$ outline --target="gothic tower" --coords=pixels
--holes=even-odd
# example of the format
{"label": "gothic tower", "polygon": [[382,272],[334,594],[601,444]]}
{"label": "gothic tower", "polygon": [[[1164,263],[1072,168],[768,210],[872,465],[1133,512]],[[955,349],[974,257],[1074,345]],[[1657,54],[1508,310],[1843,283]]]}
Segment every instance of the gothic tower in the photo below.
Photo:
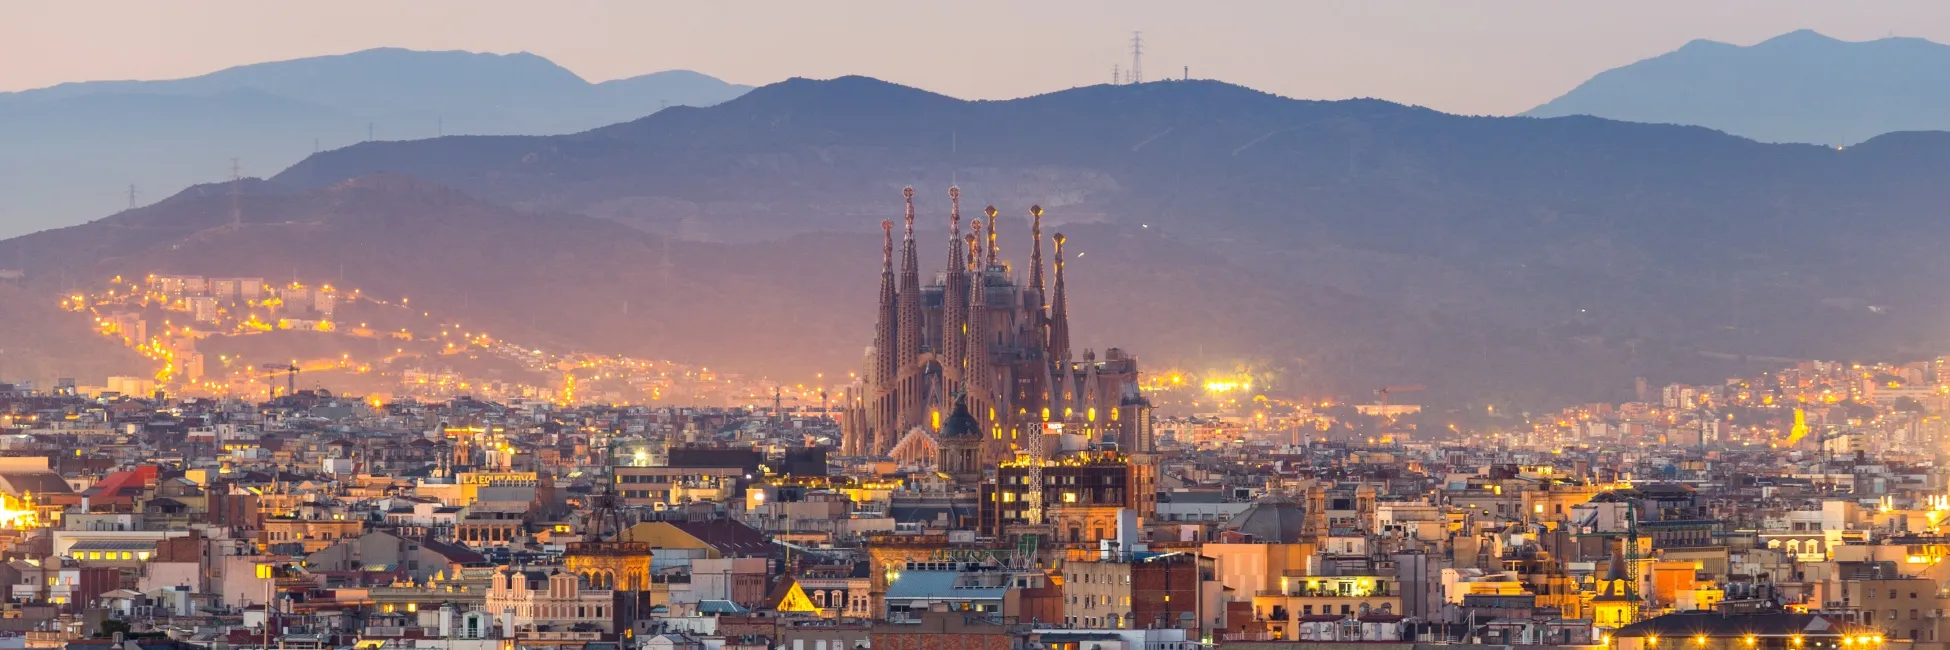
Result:
{"label": "gothic tower", "polygon": [[1052,239],[1055,245],[1054,258],[1054,281],[1050,306],[1049,342],[1047,347],[1051,358],[1065,363],[1067,372],[1067,363],[1070,358],[1070,342],[1064,270],[1065,265],[1064,250],[1065,236],[1057,232]]}
{"label": "gothic tower", "polygon": [[[950,219],[950,238],[943,287],[941,345],[936,355],[942,371],[940,398],[946,399],[960,391],[965,350],[963,340],[966,330],[967,287],[966,268],[966,247],[961,234],[959,205],[960,191],[958,187],[951,187],[948,194],[951,200]],[[937,405],[944,413],[952,408],[951,403]]]}
{"label": "gothic tower", "polygon": [[923,369],[918,361],[921,350],[921,327],[922,315],[921,294],[914,228],[915,211],[913,202],[914,190],[909,187],[904,189],[905,211],[905,229],[899,285],[897,296],[898,312],[897,355],[898,371],[897,385],[900,392],[898,423],[894,436],[878,453],[886,453],[906,430],[919,425],[925,420],[924,392],[921,388]]}
{"label": "gothic tower", "polygon": [[897,304],[896,283],[892,262],[891,221],[883,221],[883,264],[879,297],[879,306],[873,354],[873,366],[870,386],[873,392],[868,417],[870,428],[859,436],[854,454],[879,455],[892,447],[898,437],[897,378],[901,370],[898,364]]}

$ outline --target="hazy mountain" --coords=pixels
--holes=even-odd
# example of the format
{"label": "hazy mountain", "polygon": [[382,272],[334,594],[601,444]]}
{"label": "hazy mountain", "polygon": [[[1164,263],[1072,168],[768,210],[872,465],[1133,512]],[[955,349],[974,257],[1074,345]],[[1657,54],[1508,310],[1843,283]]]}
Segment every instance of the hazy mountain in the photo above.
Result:
{"label": "hazy mountain", "polygon": [[1601,73],[1566,94],[1524,114],[1539,117],[1585,115],[1639,122],[1699,125],[1762,141],[1852,145],[1882,134],[1903,131],[1950,129],[1950,46],[1915,38],[1889,38],[1866,42],[1844,42],[1804,29],[1746,47],[1705,40],[1694,41],[1675,51]]}
{"label": "hazy mountain", "polygon": [[268,174],[318,150],[373,139],[429,138],[442,134],[554,134],[574,132],[647,115],[666,105],[709,105],[734,97],[748,89],[689,71],[671,71],[593,84],[539,56],[375,49],[348,54],[242,66],[180,80],[84,82],[0,95],[0,154],[0,194],[10,198],[0,209],[0,237],[69,224],[127,206],[129,185],[136,186],[138,204],[151,202],[191,184],[229,178],[234,157],[247,173]]}
{"label": "hazy mountain", "polygon": [[[520,328],[586,346],[775,373],[851,368],[868,339],[880,219],[898,215],[901,186],[919,189],[924,265],[940,266],[948,184],[959,181],[971,210],[990,201],[1002,209],[1005,258],[1025,260],[1028,204],[1043,204],[1052,229],[1070,234],[1081,346],[1124,346],[1157,367],[1206,368],[1248,359],[1284,370],[1284,388],[1359,393],[1380,383],[1431,383],[1433,397],[1528,401],[1625,396],[1632,379],[1715,381],[1739,356],[1851,358],[1943,352],[1950,263],[1937,244],[1950,236],[1941,206],[1950,204],[1950,134],[1891,134],[1848,149],[1758,143],[1705,129],[1596,120],[1461,117],[1376,101],[1300,102],[1210,81],[1088,87],[1011,101],[968,102],[863,78],[775,83],[715,107],[678,109],[594,131],[554,137],[464,137],[362,144],[316,155],[272,179],[290,206],[245,208],[276,228],[212,229],[228,212],[221,199],[184,197],[176,230],[154,230],[166,213],[140,210],[70,230],[0,243],[0,268],[26,268],[32,287],[61,274],[155,268],[204,273],[346,268],[360,282],[451,304],[503,332]],[[455,190],[347,194],[388,172],[429,180]]]}

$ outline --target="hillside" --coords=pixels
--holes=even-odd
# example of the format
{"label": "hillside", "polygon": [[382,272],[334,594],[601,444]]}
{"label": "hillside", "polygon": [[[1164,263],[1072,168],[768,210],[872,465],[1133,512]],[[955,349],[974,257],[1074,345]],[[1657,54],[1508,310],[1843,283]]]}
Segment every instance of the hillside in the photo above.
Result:
{"label": "hillside", "polygon": [[[20,285],[39,304],[52,304],[63,279],[146,273],[325,278],[375,296],[399,296],[503,337],[570,349],[637,355],[789,377],[857,371],[870,322],[879,241],[870,232],[795,235],[779,241],[727,244],[666,240],[610,222],[576,215],[520,213],[407,177],[376,174],[305,192],[250,179],[239,189],[241,224],[233,226],[230,187],[199,186],[158,204],[82,225],[0,242],[0,263],[38,270]],[[1153,351],[1158,366],[1203,369],[1200,358],[1267,360],[1292,369],[1291,386],[1362,386],[1381,369],[1404,373],[1419,363],[1416,354],[1444,355],[1443,347],[1467,348],[1466,356],[1509,345],[1465,324],[1429,340],[1426,330],[1437,319],[1413,319],[1338,292],[1272,278],[1257,279],[1226,260],[1149,229],[1083,224],[1067,232],[1082,255],[1070,265],[1079,346]],[[1177,318],[1131,318],[1126,305],[1173,295]],[[1023,260],[1027,225],[1004,240],[1006,258]],[[1305,359],[1288,358],[1287,336],[1320,346]],[[40,331],[50,335],[74,330],[75,324],[48,317]],[[932,237],[922,254],[930,269],[941,263]],[[884,210],[898,209],[898,196],[883,198]],[[1172,345],[1199,340],[1202,351]],[[1374,325],[1364,332],[1348,328],[1354,322]],[[1214,337],[1219,330],[1247,336]]]}
{"label": "hillside", "polygon": [[233,157],[248,171],[265,176],[323,148],[338,147],[368,139],[430,138],[442,134],[549,134],[570,133],[647,115],[666,105],[710,105],[736,96],[748,89],[690,71],[669,71],[600,83],[589,82],[539,56],[378,49],[339,55],[248,65],[179,80],[83,82],[0,95],[0,139],[13,144],[0,152],[0,191],[11,199],[0,208],[0,238],[73,223],[127,206],[129,185],[136,186],[138,204],[152,202],[189,184],[229,178]]}
{"label": "hillside", "polygon": [[1949,342],[1927,322],[1942,315],[1950,293],[1929,278],[1950,269],[1929,243],[1950,234],[1939,207],[1949,203],[1950,144],[1937,134],[1894,134],[1841,151],[1816,146],[1762,144],[1700,128],[1626,123],[1580,117],[1550,119],[1461,117],[1376,101],[1300,102],[1210,81],[1081,88],[1011,101],[967,102],[864,78],[782,81],[716,107],[677,110],[572,136],[365,144],[315,156],[276,177],[293,186],[316,186],[375,171],[396,171],[445,183],[484,199],[535,210],[591,214],[678,237],[724,241],[776,240],[802,232],[859,232],[890,213],[885,201],[907,183],[922,187],[925,210],[942,210],[939,189],[955,179],[976,200],[1010,206],[1040,201],[1059,224],[1094,222],[1159,229],[1228,259],[1247,275],[1325,287],[1412,314],[1462,318],[1533,332],[1571,332],[1612,349],[1649,339],[1714,353],[1796,357],[1934,353]]}
{"label": "hillside", "polygon": [[1864,42],[1844,42],[1805,29],[1745,47],[1704,40],[1694,41],[1675,51],[1601,73],[1562,96],[1524,114],[1539,117],[1586,115],[1637,122],[1699,125],[1762,141],[1852,145],[1891,132],[1950,129],[1950,46],[1914,38],[1887,38]]}
{"label": "hillside", "polygon": [[[287,194],[284,220],[275,228],[209,248],[158,248],[173,236],[146,231],[165,213],[139,210],[72,230],[0,244],[0,268],[33,268],[41,279],[74,260],[208,273],[300,266],[399,291],[587,347],[780,374],[854,367],[867,335],[879,219],[897,215],[900,186],[919,188],[923,242],[938,240],[945,225],[945,186],[958,181],[972,204],[1048,207],[1052,227],[1072,235],[1082,344],[1124,346],[1161,367],[1227,367],[1243,359],[1281,370],[1288,390],[1357,393],[1378,384],[1431,383],[1431,398],[1550,401],[1624,396],[1635,378],[1714,381],[1740,358],[1852,358],[1937,354],[1950,346],[1942,327],[1950,290],[1933,279],[1950,271],[1936,244],[1950,235],[1939,206],[1950,204],[1950,135],[1892,134],[1847,149],[1763,144],[1703,129],[1598,120],[1462,117],[1375,101],[1305,102],[1207,81],[1088,87],[1011,101],[968,102],[863,78],[783,81],[711,108],[685,108],[574,135],[368,143],[315,155],[258,187]],[[465,209],[384,194],[349,202],[345,181],[396,173],[438,184]],[[1005,226],[1005,248],[1020,260],[1028,225]],[[220,220],[227,204],[216,202],[180,212]],[[145,247],[141,253],[99,248],[118,240]],[[303,230],[329,213],[327,233]],[[484,308],[482,295],[508,296]]]}

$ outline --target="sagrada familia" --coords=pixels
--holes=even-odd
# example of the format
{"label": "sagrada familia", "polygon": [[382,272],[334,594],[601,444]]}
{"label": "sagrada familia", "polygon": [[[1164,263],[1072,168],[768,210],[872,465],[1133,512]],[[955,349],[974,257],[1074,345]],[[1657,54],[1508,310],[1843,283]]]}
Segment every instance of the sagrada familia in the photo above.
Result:
{"label": "sagrada familia", "polygon": [[866,357],[866,370],[844,408],[842,454],[860,456],[933,455],[937,470],[968,483],[981,480],[982,471],[1022,453],[1039,458],[1054,456],[1067,444],[1079,442],[1131,452],[1150,451],[1150,405],[1140,391],[1137,359],[1113,347],[1100,358],[1091,350],[1072,350],[1064,273],[1064,235],[1054,234],[1052,275],[1046,288],[1041,207],[1029,208],[1031,244],[1026,282],[1003,256],[998,211],[991,205],[965,236],[962,232],[959,188],[951,188],[946,266],[924,287],[916,251],[914,189],[905,189],[905,227],[898,274],[894,266],[893,222],[883,221],[883,257],[874,341]]}

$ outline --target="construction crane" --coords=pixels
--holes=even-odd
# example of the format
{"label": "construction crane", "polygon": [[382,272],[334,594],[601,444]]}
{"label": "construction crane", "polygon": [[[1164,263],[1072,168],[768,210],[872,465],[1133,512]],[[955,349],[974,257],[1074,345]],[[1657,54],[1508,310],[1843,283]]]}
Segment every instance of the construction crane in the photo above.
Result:
{"label": "construction crane", "polygon": [[[287,377],[287,390],[285,395],[289,396],[295,394],[295,379],[300,370],[294,363],[285,364],[278,364],[274,363],[260,364],[259,369],[270,373],[285,372]],[[273,394],[272,397],[276,397],[274,383],[272,389]]]}
{"label": "construction crane", "polygon": [[1401,386],[1385,386],[1373,391],[1378,398],[1379,404],[1384,407],[1388,406],[1391,393],[1423,391],[1427,387],[1420,385],[1403,385]]}

